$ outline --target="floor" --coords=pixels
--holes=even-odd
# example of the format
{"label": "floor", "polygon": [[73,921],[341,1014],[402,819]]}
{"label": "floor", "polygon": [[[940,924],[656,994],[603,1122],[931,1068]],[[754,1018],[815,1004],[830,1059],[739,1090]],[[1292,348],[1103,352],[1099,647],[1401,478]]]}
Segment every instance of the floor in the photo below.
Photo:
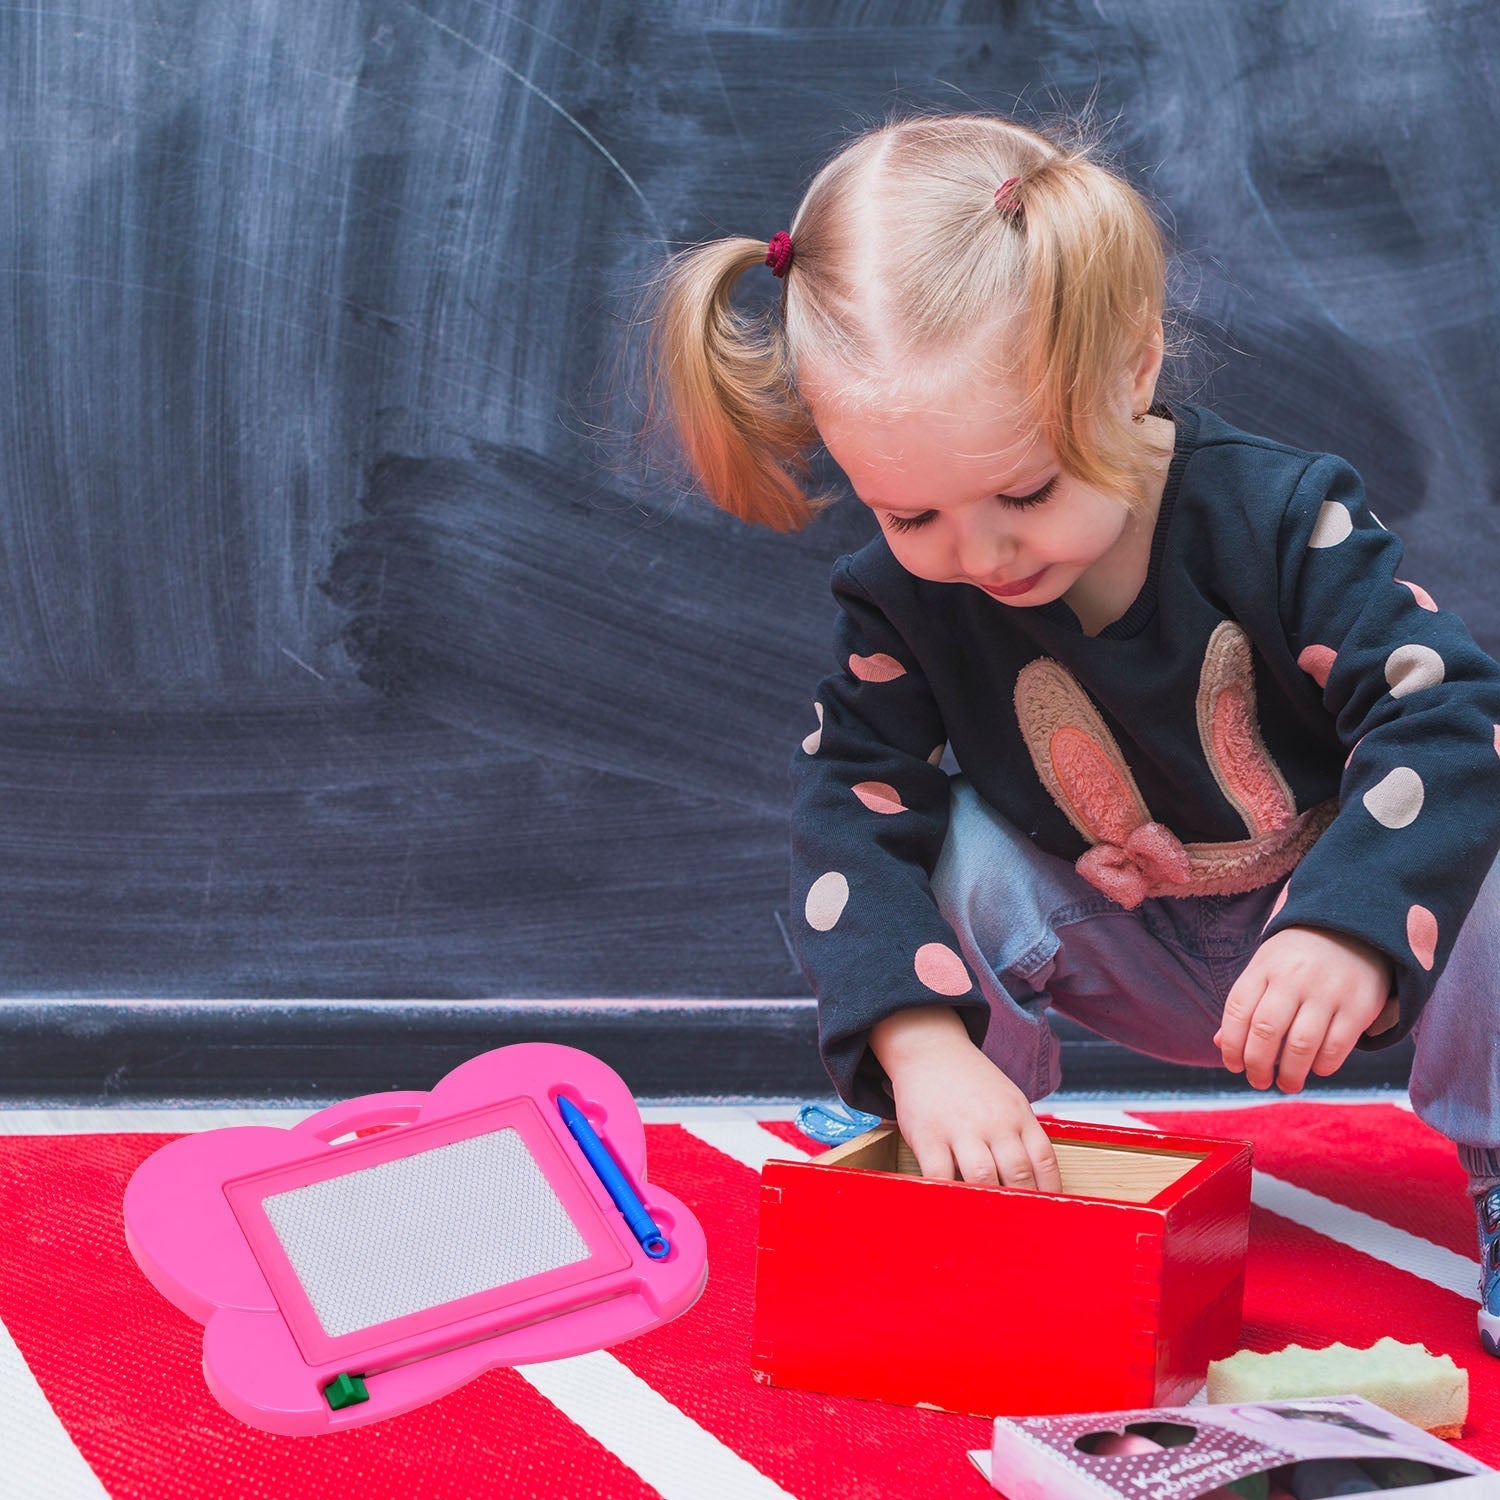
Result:
{"label": "floor", "polygon": [[[715,1436],[679,1412],[662,1413],[662,1399],[647,1387],[567,1378],[568,1360],[526,1369],[527,1379],[575,1425],[607,1446],[668,1500],[698,1500],[704,1494],[751,1499],[784,1491],[760,1486],[761,1476]],[[1254,1204],[1354,1250],[1362,1251],[1432,1283],[1472,1297],[1474,1262],[1449,1249],[1265,1173],[1255,1173]],[[5,1328],[0,1323],[0,1454],[27,1452],[32,1473],[46,1474],[45,1500],[104,1500],[106,1492],[57,1418]],[[288,1124],[310,1112],[311,1105],[182,1107],[158,1104],[106,1109],[19,1107],[0,1109],[0,1135],[186,1131],[241,1124]],[[641,1114],[648,1124],[673,1124],[743,1165],[757,1171],[770,1155],[787,1155],[787,1142],[763,1126],[795,1118],[797,1103],[772,1100],[729,1103],[644,1103]],[[1175,1095],[1055,1096],[1044,1104],[1055,1115],[1075,1120],[1125,1124],[1140,1123],[1134,1110],[1217,1110],[1272,1102],[1247,1090],[1241,1095]],[[1318,1102],[1408,1104],[1403,1094],[1319,1091]],[[30,1500],[30,1491],[12,1491],[0,1465],[0,1497]]]}

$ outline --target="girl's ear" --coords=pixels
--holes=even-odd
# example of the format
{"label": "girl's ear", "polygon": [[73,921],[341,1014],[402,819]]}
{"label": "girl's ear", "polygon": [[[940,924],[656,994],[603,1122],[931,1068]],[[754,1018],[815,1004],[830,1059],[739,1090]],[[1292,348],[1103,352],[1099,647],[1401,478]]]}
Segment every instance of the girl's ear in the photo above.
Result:
{"label": "girl's ear", "polygon": [[1152,325],[1138,354],[1131,378],[1131,399],[1130,410],[1132,415],[1147,412],[1155,400],[1155,392],[1163,361],[1164,337],[1162,323],[1158,318]]}

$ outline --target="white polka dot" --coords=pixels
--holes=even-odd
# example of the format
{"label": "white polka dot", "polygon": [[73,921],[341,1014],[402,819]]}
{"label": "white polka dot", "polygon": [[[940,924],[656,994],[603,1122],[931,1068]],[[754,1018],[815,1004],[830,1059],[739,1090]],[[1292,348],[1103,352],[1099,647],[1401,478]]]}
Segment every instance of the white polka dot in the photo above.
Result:
{"label": "white polka dot", "polygon": [[840,918],[849,898],[849,886],[846,878],[841,872],[831,871],[819,877],[810,888],[805,903],[805,917],[809,926],[820,933],[831,930]]}
{"label": "white polka dot", "polygon": [[869,810],[884,814],[893,814],[903,812],[907,809],[895,788],[885,783],[870,781],[856,784],[851,789],[856,798]]}
{"label": "white polka dot", "polygon": [[1382,780],[1363,795],[1363,804],[1377,822],[1390,829],[1404,828],[1417,819],[1423,805],[1425,790],[1420,775],[1411,767],[1399,766],[1386,775]]}
{"label": "white polka dot", "polygon": [[1347,506],[1335,501],[1325,501],[1321,507],[1308,543],[1310,548],[1320,549],[1336,546],[1349,536],[1353,528],[1352,518]]}
{"label": "white polka dot", "polygon": [[972,985],[962,958],[952,949],[941,943],[928,943],[918,950],[914,958],[914,970],[919,981],[930,990],[946,996],[959,996],[969,992]]}
{"label": "white polka dot", "polygon": [[1385,665],[1385,674],[1392,696],[1399,698],[1442,682],[1444,675],[1444,664],[1438,653],[1429,647],[1413,643],[1400,646],[1388,656]]}
{"label": "white polka dot", "polygon": [[817,754],[821,745],[821,739],[824,722],[824,709],[821,702],[814,702],[814,707],[819,726],[802,741],[802,749],[809,755]]}

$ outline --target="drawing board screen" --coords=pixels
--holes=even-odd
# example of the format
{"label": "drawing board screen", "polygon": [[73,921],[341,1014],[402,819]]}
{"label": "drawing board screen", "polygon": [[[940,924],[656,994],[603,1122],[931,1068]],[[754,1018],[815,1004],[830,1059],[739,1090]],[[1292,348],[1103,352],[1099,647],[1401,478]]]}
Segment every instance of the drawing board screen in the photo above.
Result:
{"label": "drawing board screen", "polygon": [[263,1198],[262,1206],[324,1331],[337,1337],[588,1259],[589,1247],[516,1128],[502,1128]]}

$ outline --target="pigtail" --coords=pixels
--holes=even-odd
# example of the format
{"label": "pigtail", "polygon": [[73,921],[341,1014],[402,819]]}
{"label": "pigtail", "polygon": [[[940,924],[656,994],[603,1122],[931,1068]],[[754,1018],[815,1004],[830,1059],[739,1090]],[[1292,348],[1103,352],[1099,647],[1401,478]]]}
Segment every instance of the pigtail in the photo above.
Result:
{"label": "pigtail", "polygon": [[740,276],[767,259],[767,244],[746,238],[727,238],[689,249],[669,262],[657,288],[652,311],[650,420],[669,429],[696,483],[716,505],[740,519],[781,531],[795,530],[808,522],[816,507],[799,481],[808,471],[807,452],[816,439],[814,427],[792,384],[784,334],[774,311],[757,314],[736,306],[732,297]]}

